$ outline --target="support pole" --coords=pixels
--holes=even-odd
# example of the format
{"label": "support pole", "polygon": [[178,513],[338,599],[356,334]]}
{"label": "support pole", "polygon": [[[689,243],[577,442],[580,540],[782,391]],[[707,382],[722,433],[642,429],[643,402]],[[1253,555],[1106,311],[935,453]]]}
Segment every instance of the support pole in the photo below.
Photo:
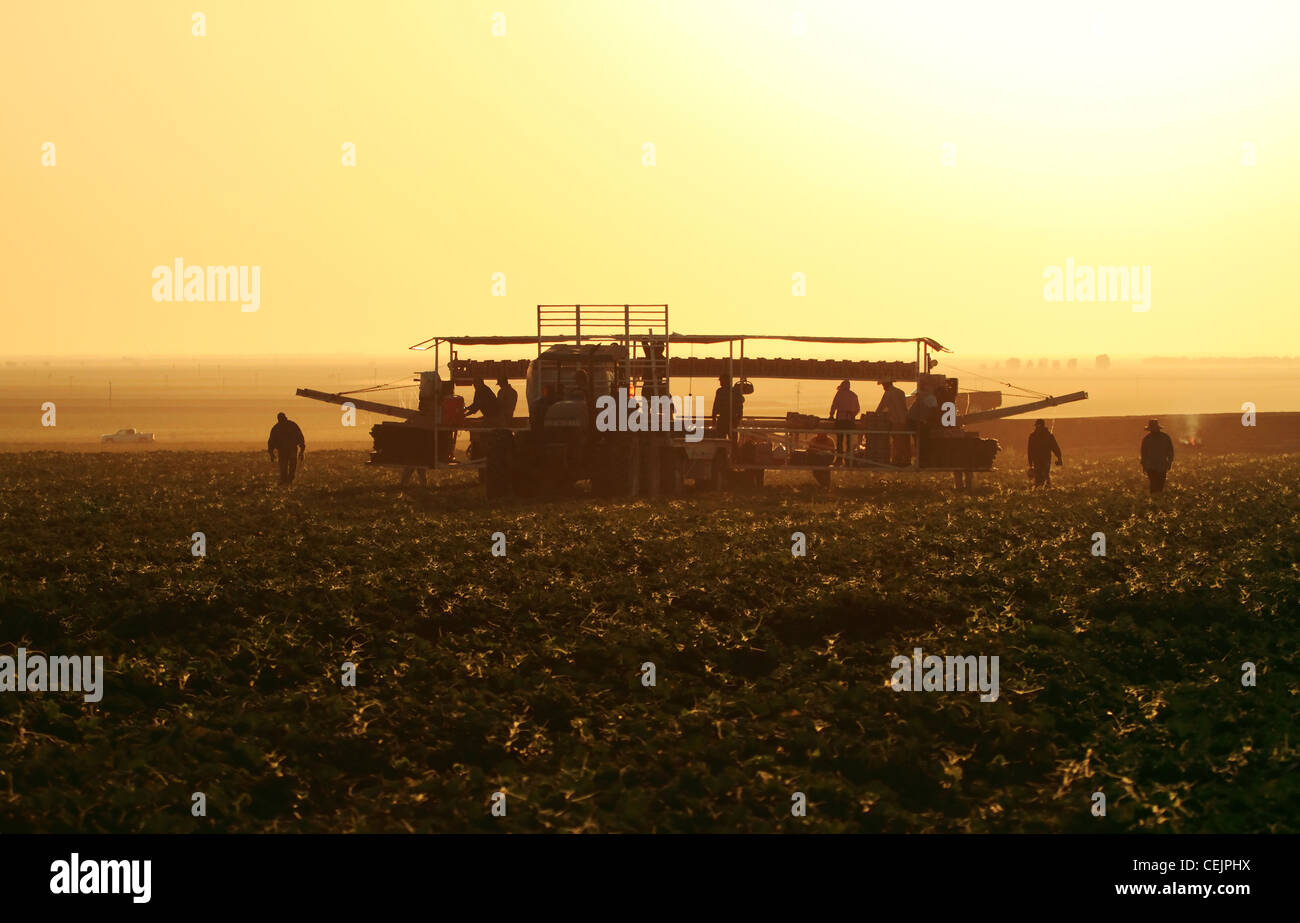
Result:
{"label": "support pole", "polygon": [[434,367],[435,377],[438,383],[435,396],[433,452],[433,464],[436,471],[440,457],[438,441],[439,435],[439,426],[442,421],[442,380],[438,372],[439,366],[440,342],[435,339],[434,348]]}

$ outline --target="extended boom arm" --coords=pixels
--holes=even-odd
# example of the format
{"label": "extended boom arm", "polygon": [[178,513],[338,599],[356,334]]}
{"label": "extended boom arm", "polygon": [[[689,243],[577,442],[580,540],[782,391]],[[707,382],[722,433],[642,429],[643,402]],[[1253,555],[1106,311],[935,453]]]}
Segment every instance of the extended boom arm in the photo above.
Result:
{"label": "extended boom arm", "polygon": [[959,422],[964,424],[996,419],[1027,413],[1037,410],[1062,404],[1088,399],[1088,392],[1081,391],[1057,397],[1050,397],[1036,402],[999,408],[993,410],[978,412],[961,417]]}
{"label": "extended boom arm", "polygon": [[351,403],[356,409],[386,415],[400,417],[406,419],[415,419],[428,416],[416,410],[359,399],[351,396],[339,394],[332,394],[311,389],[299,388],[296,392],[297,396],[301,396],[320,401],[338,404]]}

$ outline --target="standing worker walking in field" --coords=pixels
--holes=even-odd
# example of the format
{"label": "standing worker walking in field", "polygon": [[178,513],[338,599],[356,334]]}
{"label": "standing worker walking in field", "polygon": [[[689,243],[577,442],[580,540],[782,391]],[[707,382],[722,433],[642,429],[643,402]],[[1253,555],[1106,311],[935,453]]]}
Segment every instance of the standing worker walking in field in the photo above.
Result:
{"label": "standing worker walking in field", "polygon": [[1142,441],[1140,449],[1141,466],[1149,478],[1150,490],[1152,494],[1161,493],[1164,489],[1167,473],[1171,467],[1174,455],[1172,441],[1168,434],[1160,430],[1158,420],[1152,418],[1147,425],[1148,433]]}
{"label": "standing worker walking in field", "polygon": [[[858,397],[851,389],[851,383],[844,379],[840,384],[833,399],[828,417],[837,429],[845,430],[852,429],[860,409]],[[851,436],[841,433],[836,436],[836,457],[834,466],[848,465],[846,456]]]}
{"label": "standing worker walking in field", "polygon": [[298,463],[305,453],[305,439],[299,426],[288,418],[284,412],[277,414],[277,422],[271,429],[268,441],[268,453],[274,462],[279,455],[280,484],[287,485],[292,483]]}
{"label": "standing worker walking in field", "polygon": [[1061,466],[1063,462],[1061,451],[1055,436],[1047,427],[1045,421],[1040,419],[1036,421],[1035,426],[1028,439],[1027,455],[1035,487],[1050,486],[1050,476],[1051,456],[1055,454],[1057,466]]}

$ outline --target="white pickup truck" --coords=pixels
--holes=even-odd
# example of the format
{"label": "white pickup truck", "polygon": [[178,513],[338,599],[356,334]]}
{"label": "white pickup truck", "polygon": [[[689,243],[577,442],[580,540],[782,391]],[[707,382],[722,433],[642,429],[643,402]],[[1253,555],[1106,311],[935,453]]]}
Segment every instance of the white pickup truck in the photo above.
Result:
{"label": "white pickup truck", "polygon": [[101,435],[101,443],[128,443],[155,442],[154,433],[144,433],[138,432],[133,428],[123,428],[114,433]]}

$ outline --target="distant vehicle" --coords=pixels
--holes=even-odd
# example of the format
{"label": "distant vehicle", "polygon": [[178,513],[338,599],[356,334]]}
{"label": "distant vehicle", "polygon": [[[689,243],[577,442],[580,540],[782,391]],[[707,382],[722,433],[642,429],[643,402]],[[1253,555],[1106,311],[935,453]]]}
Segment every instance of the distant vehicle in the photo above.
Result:
{"label": "distant vehicle", "polygon": [[112,434],[101,435],[101,443],[132,443],[151,442],[155,441],[154,433],[144,433],[138,432],[133,428],[123,428]]}

